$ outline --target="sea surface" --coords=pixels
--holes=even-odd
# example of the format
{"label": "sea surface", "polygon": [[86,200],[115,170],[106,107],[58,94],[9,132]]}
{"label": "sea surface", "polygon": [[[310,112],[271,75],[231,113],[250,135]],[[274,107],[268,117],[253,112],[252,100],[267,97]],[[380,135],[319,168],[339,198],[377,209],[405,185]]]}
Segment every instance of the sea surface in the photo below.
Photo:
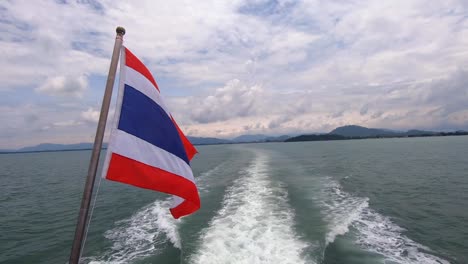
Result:
{"label": "sea surface", "polygon": [[[468,263],[468,136],[450,137],[354,140],[346,141],[249,144],[233,145],[199,146],[199,155],[191,162],[201,196],[202,208],[194,215],[178,220],[172,219],[168,211],[170,198],[166,195],[105,180],[101,183],[82,259],[83,263],[275,263],[349,263],[353,264],[378,263]],[[90,150],[0,155],[0,263],[67,263],[90,154]]]}

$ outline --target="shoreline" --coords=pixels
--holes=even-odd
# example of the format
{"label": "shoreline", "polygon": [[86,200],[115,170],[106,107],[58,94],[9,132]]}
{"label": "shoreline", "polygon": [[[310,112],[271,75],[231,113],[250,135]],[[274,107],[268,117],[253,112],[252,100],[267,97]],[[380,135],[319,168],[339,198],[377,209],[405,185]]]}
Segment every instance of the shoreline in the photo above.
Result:
{"label": "shoreline", "polygon": [[[274,143],[282,143],[305,142],[333,141],[359,140],[372,139],[387,139],[398,138],[402,139],[409,138],[417,138],[440,137],[451,137],[468,136],[468,133],[464,134],[460,134],[438,135],[426,135],[418,136],[420,135],[408,136],[386,136],[364,137],[348,137],[340,136],[340,138],[328,139],[320,138],[319,140],[318,137],[325,135],[303,135],[295,137],[290,138],[284,141],[272,141],[250,142],[236,142],[205,144],[195,144],[195,146],[225,145],[244,144],[251,144]],[[0,154],[22,154],[31,153],[54,152],[58,152],[81,151],[88,151],[93,149],[91,148],[85,148],[81,149],[73,149],[51,150],[46,150],[24,151],[8,151],[0,152]],[[312,138],[310,139],[299,139],[304,136],[309,137],[316,137],[317,139]],[[102,150],[106,150],[107,148],[102,148]]]}

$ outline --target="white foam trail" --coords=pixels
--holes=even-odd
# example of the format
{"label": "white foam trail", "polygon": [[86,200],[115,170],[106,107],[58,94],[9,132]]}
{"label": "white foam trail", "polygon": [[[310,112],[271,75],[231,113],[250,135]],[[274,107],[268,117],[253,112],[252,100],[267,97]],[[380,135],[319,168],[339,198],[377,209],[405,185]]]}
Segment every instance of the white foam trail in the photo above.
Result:
{"label": "white foam trail", "polygon": [[158,250],[158,246],[169,241],[177,248],[181,248],[181,244],[178,232],[178,224],[181,220],[176,220],[169,214],[170,200],[157,201],[143,208],[128,219],[120,221],[116,223],[117,227],[106,232],[105,237],[113,242],[112,248],[102,256],[97,258],[90,258],[92,264],[103,263],[128,263],[141,258],[155,254]]}
{"label": "white foam trail", "polygon": [[201,245],[191,257],[189,263],[201,263],[206,264],[217,263],[311,263],[304,256],[304,250],[311,245],[300,239],[293,228],[294,222],[294,212],[288,205],[286,190],[281,186],[276,186],[269,180],[267,166],[266,157],[258,155],[253,163],[246,171],[245,175],[236,180],[226,193],[222,208],[212,220],[209,227],[204,230],[200,239]]}
{"label": "white foam trail", "polygon": [[398,263],[411,264],[418,264],[422,263],[427,264],[448,264],[449,262],[429,253],[431,250],[427,247],[415,242],[402,234],[404,229],[391,222],[389,218],[379,214],[369,208],[366,208],[361,215],[361,216],[352,226],[359,231],[357,235],[357,242],[363,249],[383,255],[386,260]]}
{"label": "white foam trail", "polygon": [[404,264],[417,264],[421,263],[430,264],[447,264],[449,262],[429,253],[430,249],[415,242],[402,234],[404,229],[395,224],[387,217],[383,216],[376,212],[368,206],[368,198],[356,197],[342,190],[339,183],[327,177],[323,186],[320,199],[320,205],[325,214],[325,219],[328,223],[328,231],[325,238],[327,244],[332,243],[338,235],[343,235],[347,233],[350,228],[356,230],[356,243],[365,250],[382,255],[385,260]]}
{"label": "white foam trail", "polygon": [[[118,263],[128,263],[144,257],[156,254],[159,251],[158,246],[168,241],[172,243],[174,247],[181,249],[181,242],[178,231],[178,226],[182,220],[175,220],[170,214],[170,198],[162,201],[158,200],[142,208],[130,218],[116,222],[117,227],[104,233],[105,237],[113,242],[112,248],[99,257],[94,257],[84,258],[84,261],[91,264]],[[221,164],[213,168],[200,174],[200,176],[195,178],[200,191],[207,190],[209,182],[208,178],[217,173],[223,164]]]}
{"label": "white foam trail", "polygon": [[201,194],[208,192],[210,188],[211,176],[218,174],[224,167],[226,163],[227,162],[224,162],[207,171],[202,173],[197,177],[195,177],[195,181],[199,192]]}
{"label": "white foam trail", "polygon": [[320,206],[325,212],[324,217],[328,225],[328,231],[325,238],[326,244],[332,243],[338,235],[342,235],[348,232],[350,224],[359,218],[364,208],[368,207],[368,198],[360,198],[352,197],[346,193],[341,191],[340,185],[329,178],[325,178],[326,181],[321,189]]}

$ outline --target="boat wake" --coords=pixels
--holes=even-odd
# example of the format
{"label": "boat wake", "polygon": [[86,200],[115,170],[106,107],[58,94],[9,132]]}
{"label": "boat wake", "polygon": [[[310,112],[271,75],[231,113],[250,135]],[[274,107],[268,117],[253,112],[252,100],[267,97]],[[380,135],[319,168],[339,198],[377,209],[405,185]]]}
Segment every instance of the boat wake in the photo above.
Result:
{"label": "boat wake", "polygon": [[169,199],[162,201],[157,201],[143,208],[128,219],[122,220],[115,223],[118,226],[108,231],[104,234],[106,238],[113,242],[111,249],[106,252],[100,257],[92,257],[88,258],[90,264],[105,263],[129,263],[134,261],[157,253],[162,244],[169,242],[175,247],[180,248],[181,244],[178,231],[178,225],[181,220],[176,220],[169,214],[170,200]]}
{"label": "boat wake", "polygon": [[325,239],[327,244],[334,242],[337,236],[347,234],[351,229],[355,239],[355,243],[364,250],[378,254],[382,256],[386,262],[395,263],[415,264],[419,263],[432,264],[445,264],[450,263],[432,254],[429,248],[414,241],[402,234],[405,230],[394,223],[387,217],[380,214],[369,207],[368,198],[356,197],[342,190],[340,184],[327,176],[320,196],[320,206],[325,215],[324,217],[328,224],[328,231]]}
{"label": "boat wake", "polygon": [[276,184],[269,180],[267,161],[267,157],[259,153],[254,161],[234,183],[227,191],[224,199],[222,208],[213,219],[210,224],[202,233],[200,240],[200,246],[190,258],[189,263],[201,263],[205,264],[214,263],[312,263],[305,257],[304,252],[311,245],[300,238],[294,230],[294,212],[288,204],[287,191],[280,183]]}
{"label": "boat wake", "polygon": [[338,235],[343,235],[349,231],[349,228],[353,222],[359,219],[362,213],[368,206],[368,199],[364,198],[354,197],[342,191],[338,183],[334,182],[330,178],[326,178],[326,182],[323,184],[323,188],[321,190],[321,194],[318,202],[321,209],[325,212],[324,219],[328,224],[328,230],[325,237],[326,245],[332,243]]}
{"label": "boat wake", "polygon": [[212,176],[215,176],[222,172],[224,168],[228,162],[224,162],[219,164],[213,168],[200,174],[200,176],[194,178],[197,186],[198,192],[199,190],[200,195],[202,195],[209,192],[210,188],[210,183],[213,181]]}
{"label": "boat wake", "polygon": [[[172,198],[167,198],[169,199],[156,201],[142,208],[128,219],[122,220],[115,223],[116,227],[104,233],[104,235],[108,240],[112,241],[112,248],[99,257],[90,257],[84,258],[84,262],[91,264],[118,263],[130,263],[136,260],[157,254],[159,250],[163,250],[165,244],[169,242],[176,248],[181,249],[181,241],[178,230],[180,223],[184,220],[177,220],[172,217],[169,210]],[[207,191],[209,182],[208,178],[215,174],[222,168],[222,164],[200,174],[196,179],[201,194]]]}

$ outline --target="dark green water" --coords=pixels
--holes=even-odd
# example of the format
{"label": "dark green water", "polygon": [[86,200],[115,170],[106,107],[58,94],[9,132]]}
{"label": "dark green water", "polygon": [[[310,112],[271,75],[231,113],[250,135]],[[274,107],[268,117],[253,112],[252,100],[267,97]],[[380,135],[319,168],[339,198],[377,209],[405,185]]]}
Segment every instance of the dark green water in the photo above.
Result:
{"label": "dark green water", "polygon": [[[171,218],[168,212],[168,196],[114,182],[102,181],[84,253],[83,263],[365,263],[468,263],[468,137],[443,137],[437,138],[420,138],[298,143],[283,143],[209,146],[198,147],[200,153],[192,165],[200,190],[202,209],[194,215],[177,221]],[[90,151],[65,152],[17,154],[0,155],[0,263],[67,263]]]}

